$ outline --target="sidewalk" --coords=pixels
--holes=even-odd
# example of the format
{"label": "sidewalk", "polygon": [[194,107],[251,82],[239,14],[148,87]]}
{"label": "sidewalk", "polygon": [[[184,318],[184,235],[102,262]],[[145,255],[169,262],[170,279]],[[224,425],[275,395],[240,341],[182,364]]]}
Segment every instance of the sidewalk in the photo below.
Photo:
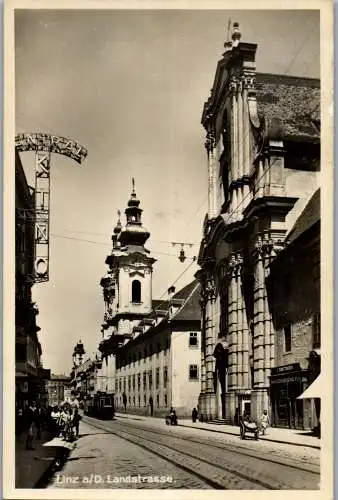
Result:
{"label": "sidewalk", "polygon": [[26,450],[25,444],[26,434],[24,433],[16,440],[15,453],[15,488],[36,488],[39,482],[52,467],[56,459],[60,454],[60,448],[52,446],[42,446],[47,442],[51,440],[50,434],[46,431],[42,431],[41,436],[41,440],[34,439],[34,446],[35,450]]}
{"label": "sidewalk", "polygon": [[[306,447],[316,449],[321,449],[320,445],[321,441],[317,437],[310,435],[309,431],[305,431],[293,429],[277,428],[268,428],[268,435],[260,435],[260,440]],[[240,431],[239,427],[230,425],[222,424],[203,423],[198,421],[195,423],[188,419],[178,419],[178,426],[183,427],[187,427],[225,434],[231,435],[240,436]],[[117,413],[114,415],[118,418],[126,418],[134,420],[142,420],[158,422],[163,420],[160,418],[121,413]]]}

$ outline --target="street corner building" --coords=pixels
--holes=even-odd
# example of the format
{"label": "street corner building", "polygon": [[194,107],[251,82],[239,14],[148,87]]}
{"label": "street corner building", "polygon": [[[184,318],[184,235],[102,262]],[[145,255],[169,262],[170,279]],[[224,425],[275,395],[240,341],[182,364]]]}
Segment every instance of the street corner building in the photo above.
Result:
{"label": "street corner building", "polygon": [[44,369],[41,360],[42,350],[38,335],[40,328],[37,324],[36,318],[39,313],[38,306],[32,301],[32,288],[34,284],[34,258],[35,236],[34,216],[35,210],[35,191],[28,184],[19,153],[15,148],[15,368],[15,381],[16,409],[22,409],[34,400],[44,405],[47,400],[46,382],[50,377],[50,370]]}
{"label": "street corner building", "polygon": [[320,197],[319,184],[320,160],[320,80],[287,75],[264,74],[256,72],[256,44],[243,42],[238,23],[234,23],[230,40],[226,42],[223,57],[218,63],[211,93],[203,108],[202,124],[206,131],[206,147],[208,164],[208,213],[205,218],[198,261],[200,268],[196,275],[201,285],[201,392],[199,398],[199,409],[203,420],[224,419],[229,423],[237,423],[239,415],[249,411],[253,419],[259,420],[264,410],[268,410],[273,426],[308,428],[318,425],[319,413],[315,411],[314,401],[297,399],[320,372]]}
{"label": "street corner building", "polygon": [[101,281],[105,307],[104,322],[102,326],[102,340],[99,346],[101,354],[101,366],[97,373],[98,391],[101,394],[113,395],[116,409],[138,414],[158,416],[164,416],[171,406],[175,407],[178,417],[190,416],[193,408],[197,406],[200,389],[200,284],[196,279],[177,292],[173,286],[168,289],[168,298],[155,301],[152,297],[152,282],[153,266],[156,261],[145,246],[150,234],[144,227],[141,220],[142,210],[136,194],[133,180],[133,190],[125,211],[126,224],[123,228],[119,217],[112,238],[112,251],[105,261],[109,268],[107,274]]}

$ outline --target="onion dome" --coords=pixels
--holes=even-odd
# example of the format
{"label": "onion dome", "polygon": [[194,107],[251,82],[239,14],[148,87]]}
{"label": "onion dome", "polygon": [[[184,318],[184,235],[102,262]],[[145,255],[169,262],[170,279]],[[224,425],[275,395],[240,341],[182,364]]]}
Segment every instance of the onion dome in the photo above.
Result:
{"label": "onion dome", "polygon": [[128,245],[143,246],[151,234],[142,226],[141,216],[143,211],[140,207],[140,201],[137,197],[135,190],[135,182],[133,177],[132,182],[132,192],[125,211],[127,221],[126,225],[122,230],[119,235],[118,240],[123,246]]}
{"label": "onion dome", "polygon": [[82,355],[85,354],[84,346],[81,340],[79,340],[79,341],[75,347],[74,350],[74,354]]}
{"label": "onion dome", "polygon": [[122,225],[120,219],[121,213],[119,209],[117,213],[118,215],[118,220],[116,226],[115,226],[113,231],[114,233],[112,236],[113,247],[114,249],[117,245],[118,236],[120,233],[122,229]]}

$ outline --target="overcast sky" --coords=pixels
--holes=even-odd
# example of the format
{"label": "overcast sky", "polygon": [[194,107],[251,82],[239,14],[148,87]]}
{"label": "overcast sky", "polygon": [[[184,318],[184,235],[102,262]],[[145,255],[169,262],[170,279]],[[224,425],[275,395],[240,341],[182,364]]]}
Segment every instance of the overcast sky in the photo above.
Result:
{"label": "overcast sky", "polygon": [[[319,14],[315,11],[68,11],[22,10],[16,12],[16,133],[37,131],[65,136],[78,141],[88,149],[88,157],[81,166],[69,159],[55,155],[52,160],[51,205],[50,282],[34,286],[34,296],[40,311],[38,318],[44,365],[55,373],[70,372],[73,346],[81,338],[89,355],[97,348],[104,311],[100,279],[106,273],[105,258],[110,251],[111,234],[116,221],[118,208],[124,212],[131,190],[131,177],[135,178],[137,192],[143,209],[143,222],[151,234],[147,246],[157,260],[154,266],[153,298],[159,298],[192,261],[181,264],[176,258],[180,248],[173,248],[169,242],[180,241],[195,243],[186,252],[190,258],[197,255],[203,221],[207,208],[207,166],[204,145],[205,135],[200,123],[202,108],[212,85],[217,62],[222,56],[229,18],[240,23],[242,41],[258,43],[257,71],[319,78]],[[34,154],[22,152],[21,156],[29,183],[34,184]],[[192,280],[198,266],[194,263],[176,284],[177,290]]]}

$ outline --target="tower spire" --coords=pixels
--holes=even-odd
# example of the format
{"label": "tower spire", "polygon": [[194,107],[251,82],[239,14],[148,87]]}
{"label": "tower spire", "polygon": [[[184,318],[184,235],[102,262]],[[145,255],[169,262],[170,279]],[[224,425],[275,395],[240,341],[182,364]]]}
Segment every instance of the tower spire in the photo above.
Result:
{"label": "tower spire", "polygon": [[145,242],[149,237],[149,233],[142,225],[141,215],[143,210],[140,207],[140,201],[136,195],[135,186],[135,180],[132,176],[132,192],[125,211],[127,221],[126,226],[122,231],[119,236],[119,240],[122,245],[129,244],[143,246]]}

